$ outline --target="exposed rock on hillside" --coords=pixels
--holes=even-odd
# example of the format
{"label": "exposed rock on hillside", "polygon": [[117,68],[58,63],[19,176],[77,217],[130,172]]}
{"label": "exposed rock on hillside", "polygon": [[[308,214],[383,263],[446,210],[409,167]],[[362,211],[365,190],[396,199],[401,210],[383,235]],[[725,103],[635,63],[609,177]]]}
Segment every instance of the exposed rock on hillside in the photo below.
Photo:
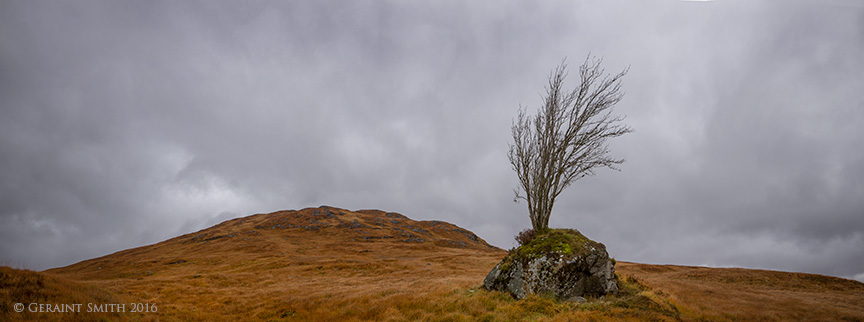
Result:
{"label": "exposed rock on hillside", "polygon": [[428,244],[445,247],[491,249],[496,249],[469,231],[449,223],[438,221],[414,221],[401,214],[376,210],[366,210],[352,211],[326,206],[315,208],[309,208],[297,211],[293,210],[256,215],[227,221],[212,228],[200,231],[184,241],[197,243],[237,237],[260,236],[262,231],[286,231],[322,233],[351,242],[392,241],[401,243]]}
{"label": "exposed rock on hillside", "polygon": [[609,257],[604,245],[588,239],[576,230],[553,230],[538,237],[513,251],[493,268],[485,278],[484,285],[485,289],[509,292],[514,298],[521,299],[530,294],[548,294],[562,300],[577,300],[584,295],[597,296],[618,292],[618,286],[614,272],[614,264]]}

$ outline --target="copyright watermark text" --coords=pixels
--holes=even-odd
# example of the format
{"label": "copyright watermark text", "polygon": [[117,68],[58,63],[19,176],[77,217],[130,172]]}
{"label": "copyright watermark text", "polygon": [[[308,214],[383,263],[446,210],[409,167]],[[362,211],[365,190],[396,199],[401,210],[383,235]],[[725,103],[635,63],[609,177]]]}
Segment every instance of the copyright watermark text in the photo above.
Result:
{"label": "copyright watermark text", "polygon": [[41,313],[78,313],[82,312],[93,313],[148,313],[157,312],[158,309],[155,303],[25,303],[15,303],[13,306],[14,311],[20,313],[24,312]]}

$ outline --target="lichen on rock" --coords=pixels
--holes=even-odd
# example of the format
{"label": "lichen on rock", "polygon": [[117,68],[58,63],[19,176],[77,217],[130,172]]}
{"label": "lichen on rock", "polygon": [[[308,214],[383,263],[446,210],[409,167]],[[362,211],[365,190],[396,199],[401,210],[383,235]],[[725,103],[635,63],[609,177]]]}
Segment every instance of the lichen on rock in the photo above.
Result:
{"label": "lichen on rock", "polygon": [[561,300],[577,299],[584,296],[599,296],[618,293],[618,287],[614,272],[614,264],[609,257],[604,245],[589,239],[574,229],[553,229],[537,236],[529,242],[512,251],[488,273],[484,281],[484,287],[489,290],[496,290],[510,293],[514,298],[521,299],[531,294],[550,295]]}

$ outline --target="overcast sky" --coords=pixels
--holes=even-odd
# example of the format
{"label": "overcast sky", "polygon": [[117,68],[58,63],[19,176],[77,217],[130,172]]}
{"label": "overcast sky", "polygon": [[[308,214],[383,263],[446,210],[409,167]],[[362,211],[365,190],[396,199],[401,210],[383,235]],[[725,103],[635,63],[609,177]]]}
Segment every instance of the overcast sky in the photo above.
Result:
{"label": "overcast sky", "polygon": [[612,156],[626,159],[619,172],[604,169],[575,183],[561,195],[551,217],[551,227],[573,227],[604,244],[616,259],[634,262],[743,267],[819,273],[864,280],[864,31],[864,1],[563,1],[559,2],[451,1],[420,2],[322,1],[5,1],[0,7],[0,264],[43,270],[167,239],[240,216],[324,205],[356,210],[372,208],[400,212],[416,220],[443,220],[467,228],[501,249],[515,246],[514,234],[530,226],[526,203],[512,203],[517,180],[506,158],[511,123],[520,105],[537,109],[549,72],[566,57],[573,71],[590,53],[604,58],[603,66],[611,73],[631,67],[622,84],[627,96],[614,108],[636,132],[609,141]]}

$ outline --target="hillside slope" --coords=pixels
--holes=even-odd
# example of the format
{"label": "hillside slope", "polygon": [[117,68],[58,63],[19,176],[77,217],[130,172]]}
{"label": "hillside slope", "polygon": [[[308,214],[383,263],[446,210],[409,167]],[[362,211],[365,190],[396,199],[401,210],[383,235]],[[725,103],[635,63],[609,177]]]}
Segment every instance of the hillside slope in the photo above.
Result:
{"label": "hillside slope", "polygon": [[203,230],[178,237],[153,245],[131,249],[46,272],[136,297],[142,301],[159,303],[157,314],[164,318],[187,320],[210,320],[217,318],[247,319],[253,317],[263,320],[296,316],[312,317],[323,311],[340,317],[369,316],[364,307],[323,305],[335,301],[358,299],[385,299],[402,294],[407,290],[414,292],[472,286],[491,268],[488,264],[501,258],[505,252],[488,244],[471,232],[451,224],[438,221],[414,221],[400,214],[375,210],[352,211],[324,206],[296,211],[282,211],[233,219]]}
{"label": "hillside slope", "polygon": [[675,305],[686,319],[710,321],[864,321],[864,283],[840,278],[811,274],[735,268],[714,268],[667,265],[653,265],[619,262],[617,268],[621,275],[637,276],[648,288],[668,295],[669,301]]}
{"label": "hillside slope", "polygon": [[[14,300],[59,303],[79,301],[108,303],[118,301],[156,304],[158,312],[112,315],[107,320],[182,321],[240,320],[245,321],[563,321],[575,320],[628,321],[786,321],[791,320],[864,321],[864,283],[816,275],[753,270],[617,263],[622,294],[589,300],[583,304],[559,302],[537,295],[518,302],[506,294],[479,289],[484,276],[507,252],[491,246],[471,232],[451,224],[437,221],[415,221],[399,214],[375,210],[352,211],[326,207],[254,215],[230,220],[212,227],[152,245],[122,251],[42,273],[7,269],[3,279],[4,305],[8,309]],[[0,320],[97,320],[104,316],[18,313],[0,310]],[[35,291],[49,294],[22,300],[18,296]],[[33,278],[51,282],[39,284]]]}
{"label": "hillside slope", "polygon": [[[48,274],[26,270],[15,269],[0,266],[0,321],[39,321],[68,319],[73,319],[77,321],[130,321],[147,320],[140,314],[112,312],[106,309],[102,312],[94,312],[98,309],[105,308],[104,304],[132,302],[131,298],[119,296],[111,292],[96,286],[69,280]],[[25,312],[16,312],[14,305],[18,303]],[[63,304],[82,304],[78,308],[63,305]],[[62,304],[59,306],[45,307],[46,304]],[[63,313],[47,312],[48,311],[60,311]]]}

